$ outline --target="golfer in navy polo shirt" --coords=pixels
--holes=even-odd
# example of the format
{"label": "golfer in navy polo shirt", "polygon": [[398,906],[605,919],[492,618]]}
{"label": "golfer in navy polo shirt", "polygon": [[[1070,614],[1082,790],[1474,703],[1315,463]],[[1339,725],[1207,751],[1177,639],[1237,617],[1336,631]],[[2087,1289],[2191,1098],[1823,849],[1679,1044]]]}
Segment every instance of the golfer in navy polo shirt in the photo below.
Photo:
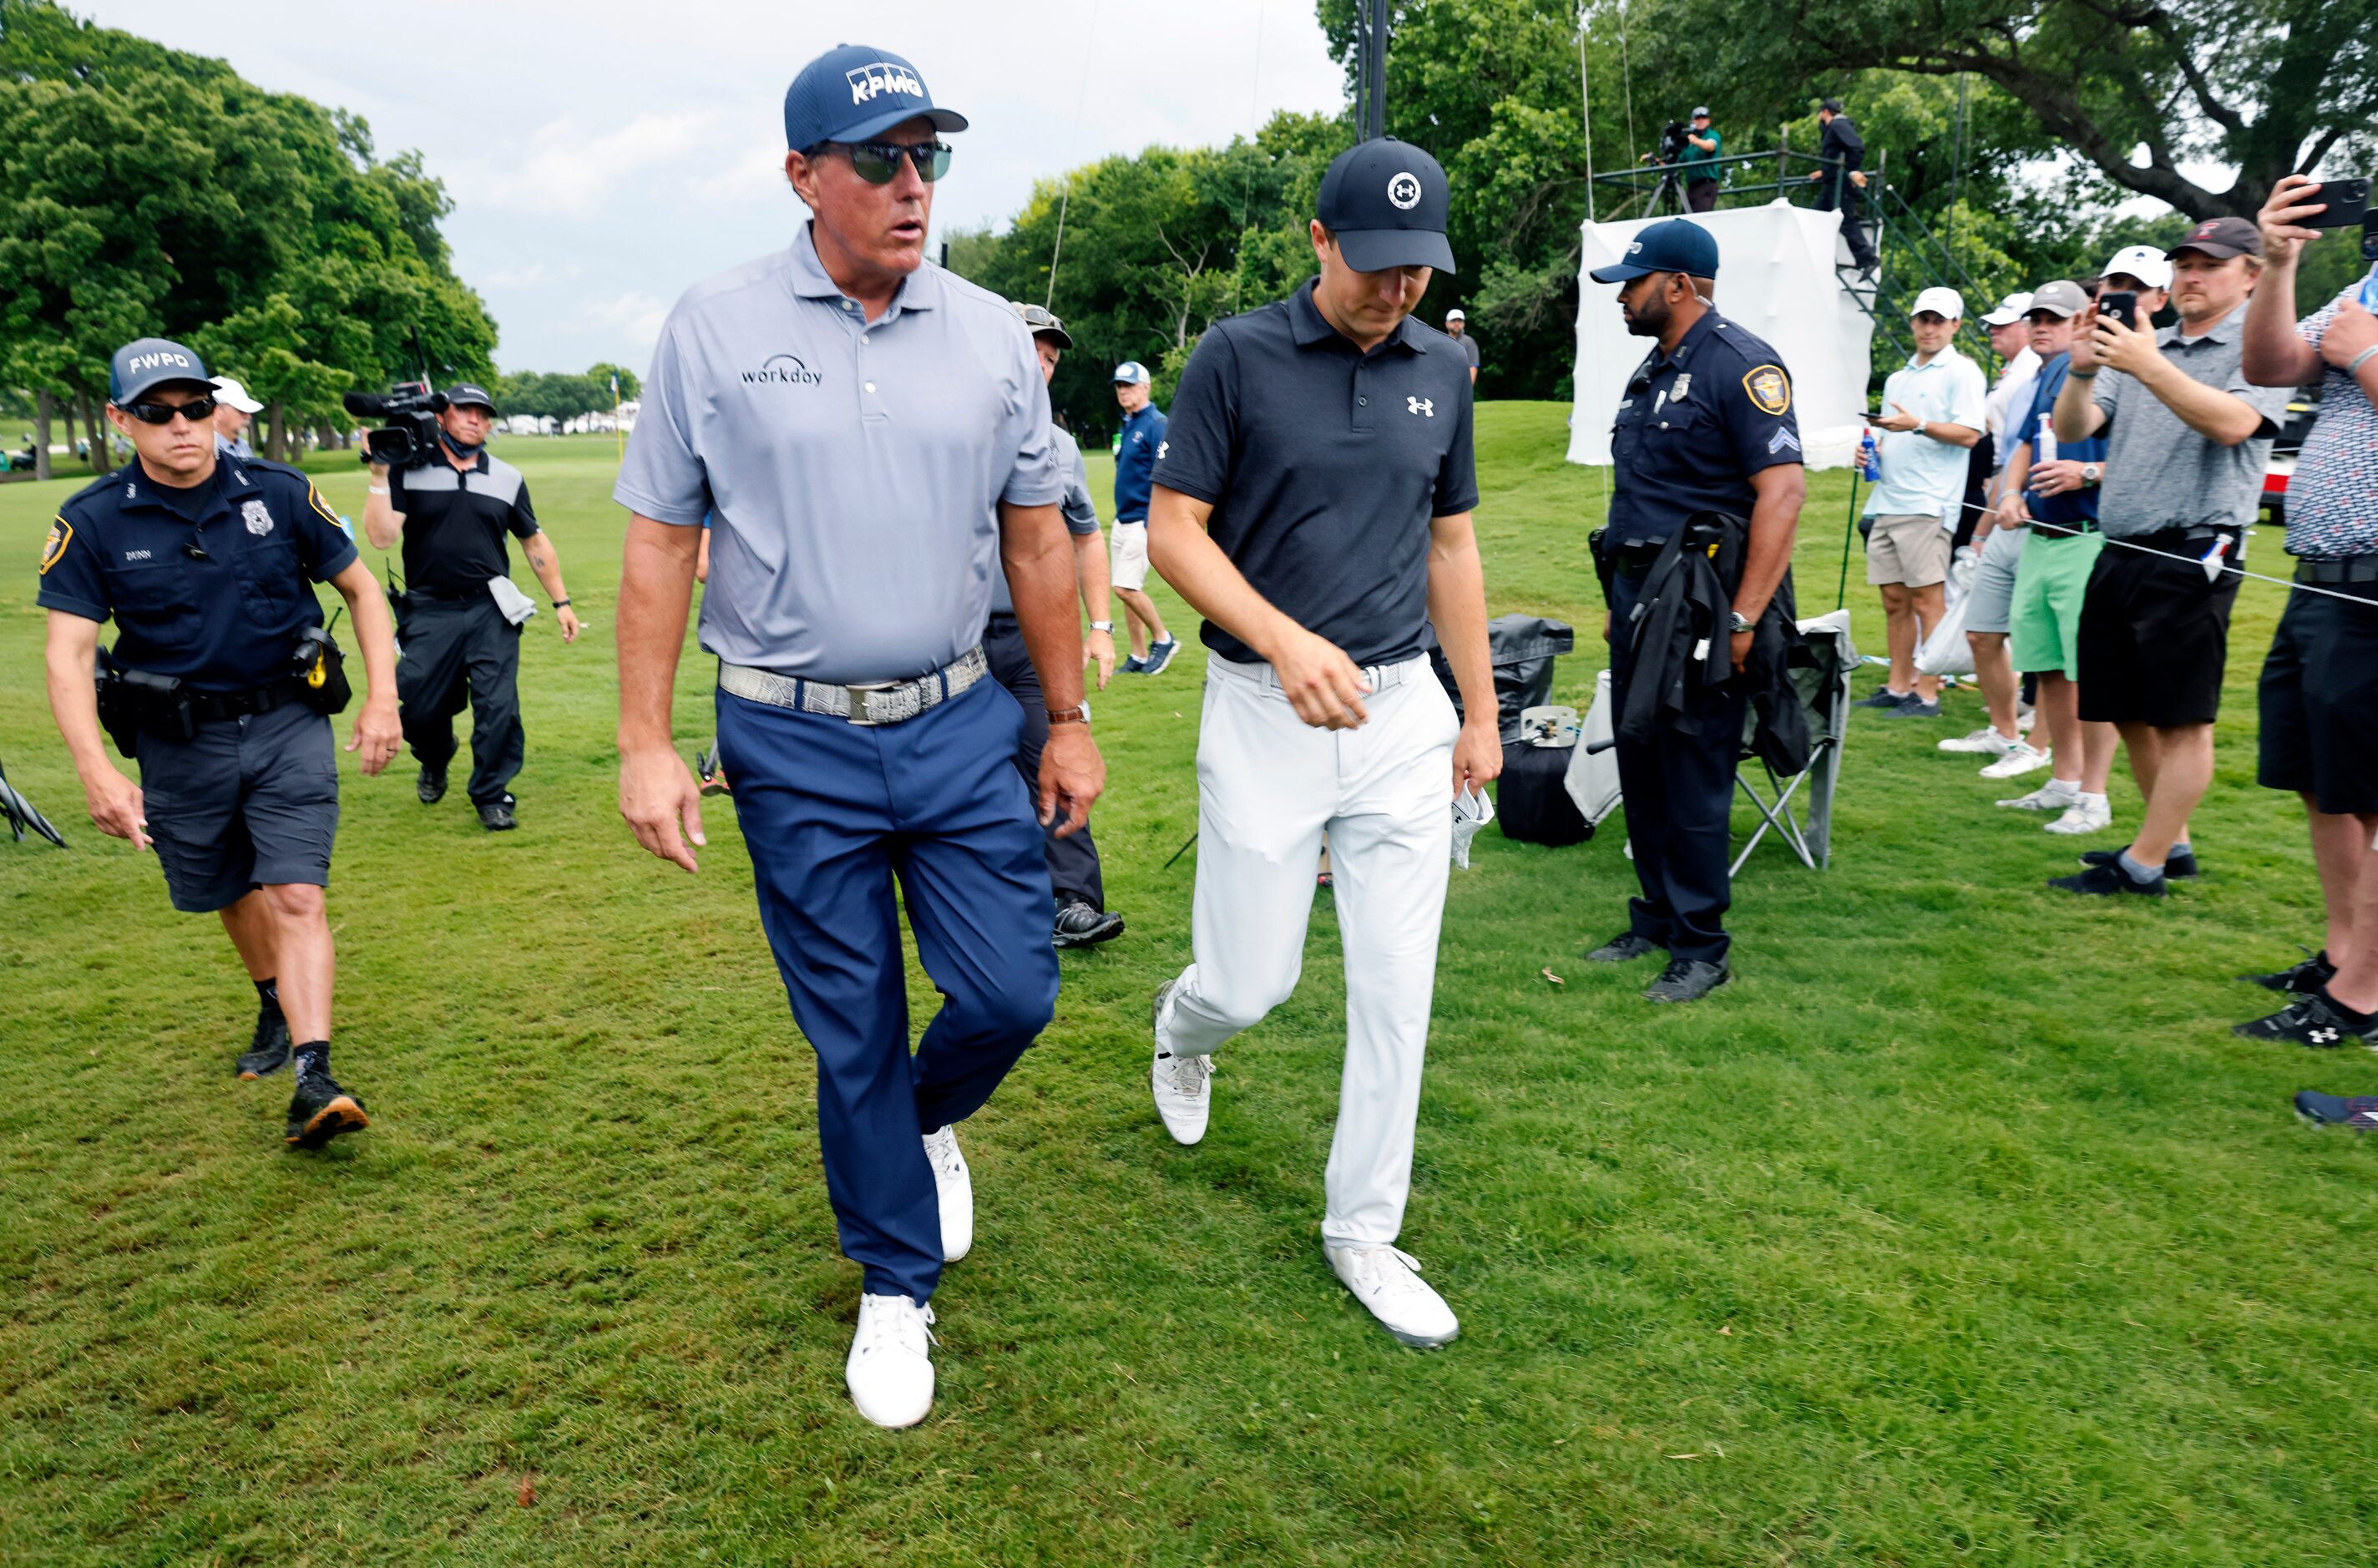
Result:
{"label": "golfer in navy polo shirt", "polygon": [[[1445,173],[1424,150],[1385,138],[1342,153],[1326,173],[1310,233],[1321,273],[1284,300],[1210,327],[1183,372],[1155,473],[1149,532],[1156,568],[1204,617],[1209,659],[1199,743],[1200,821],[1191,965],[1156,996],[1151,1088],[1166,1130],[1184,1145],[1203,1138],[1210,1107],[1211,1054],[1288,997],[1296,986],[1324,833],[1331,855],[1348,990],[1348,1039],[1321,1233],[1330,1264],[1352,1293],[1404,1345],[1433,1347],[1456,1337],[1457,1318],[1399,1249],[1450,851],[1454,796],[1499,774],[1501,756],[1477,542],[1469,359],[1455,341],[1409,317],[1438,268],[1450,271]],[[1429,667],[1430,627],[1451,662],[1470,720],[1464,724]]]}

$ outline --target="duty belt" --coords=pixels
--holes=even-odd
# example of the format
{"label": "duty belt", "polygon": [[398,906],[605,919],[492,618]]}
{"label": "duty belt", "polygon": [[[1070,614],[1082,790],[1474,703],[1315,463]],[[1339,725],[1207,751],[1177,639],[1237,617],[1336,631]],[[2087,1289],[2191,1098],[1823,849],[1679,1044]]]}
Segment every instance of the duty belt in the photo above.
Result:
{"label": "duty belt", "polygon": [[2362,555],[2354,557],[2326,559],[2303,558],[2298,561],[2294,576],[2296,581],[2314,584],[2378,583],[2378,555]]}
{"label": "duty belt", "polygon": [[987,676],[990,666],[979,645],[944,668],[910,681],[845,686],[807,680],[721,662],[719,688],[743,699],[796,711],[837,718],[854,724],[873,726],[901,723],[960,695]]}
{"label": "duty belt", "polygon": [[284,676],[260,687],[234,692],[210,692],[186,690],[193,716],[201,722],[217,722],[265,713],[297,699],[305,686],[299,678]]}

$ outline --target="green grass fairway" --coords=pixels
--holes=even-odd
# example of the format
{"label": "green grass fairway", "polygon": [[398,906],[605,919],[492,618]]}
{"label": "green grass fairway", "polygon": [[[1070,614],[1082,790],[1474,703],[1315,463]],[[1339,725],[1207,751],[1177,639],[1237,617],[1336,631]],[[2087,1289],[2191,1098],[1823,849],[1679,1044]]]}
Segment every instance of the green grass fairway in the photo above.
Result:
{"label": "green grass fairway", "polygon": [[[841,1384],[859,1273],[837,1254],[818,1161],[811,1068],[761,935],[732,809],[715,802],[699,877],[643,855],[615,812],[613,620],[620,535],[608,440],[510,440],[592,631],[565,650],[547,614],[528,628],[520,832],[486,835],[461,797],[417,805],[410,762],[347,786],[330,911],[341,948],[338,1067],[376,1123],[318,1157],[281,1150],[287,1078],[235,1083],[254,999],[216,922],[171,914],[156,866],[91,828],[42,698],[36,553],[65,484],[0,488],[0,760],[73,844],[0,846],[0,1563],[1509,1564],[2116,1564],[2171,1568],[2368,1562],[2378,1521],[2378,1143],[2299,1126],[2292,1091],[2378,1092],[2378,1059],[2243,1043],[2227,1026],[2269,1009],[2234,974],[2285,963],[2321,928],[2299,808],[2253,784],[2253,686],[2281,591],[2250,582],[2238,609],[2217,783],[2194,835],[2209,874],[2166,904],[2076,902],[2040,886],[2137,822],[2136,793],[2118,780],[2115,833],[2058,840],[1932,742],[1978,723],[1970,692],[1937,725],[1855,717],[1829,874],[1765,845],[1739,880],[1735,986],[1688,1011],[1641,1003],[1649,964],[1610,973],[1579,955],[1624,924],[1623,824],[1559,852],[1486,837],[1451,892],[1407,1246],[1462,1316],[1462,1338],[1441,1353],[1403,1351],[1351,1303],[1320,1258],[1316,1233],[1344,1023],[1337,930],[1322,899],[1298,995],[1222,1056],[1212,1135],[1193,1152],[1163,1137],[1147,1091],[1148,997],[1186,959],[1194,856],[1160,868],[1193,830],[1200,650],[1099,703],[1111,789],[1097,818],[1123,940],[1067,960],[1057,1024],[962,1136],[978,1182],[979,1241],[942,1287],[939,1403],[922,1429],[889,1435],[861,1423]],[[1602,610],[1584,551],[1603,481],[1564,463],[1565,407],[1504,403],[1480,413],[1481,516],[1493,610],[1548,612],[1598,635]],[[1817,480],[1799,555],[1803,610],[1832,606],[1848,479]],[[709,660],[690,655],[679,688],[681,749],[707,739]],[[360,473],[325,456],[325,493],[359,517]],[[1589,692],[1599,642],[1581,634],[1560,700]],[[1881,622],[1855,562],[1850,598],[1870,646]]]}

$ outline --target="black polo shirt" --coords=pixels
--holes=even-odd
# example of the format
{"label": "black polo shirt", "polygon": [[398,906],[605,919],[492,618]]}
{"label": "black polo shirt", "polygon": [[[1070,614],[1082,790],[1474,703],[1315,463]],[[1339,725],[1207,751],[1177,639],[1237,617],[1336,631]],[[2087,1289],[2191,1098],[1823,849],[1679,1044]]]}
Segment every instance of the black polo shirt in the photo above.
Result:
{"label": "black polo shirt", "polygon": [[[1153,483],[1211,504],[1210,535],[1256,591],[1302,627],[1332,641],[1361,665],[1392,664],[1416,656],[1429,647],[1426,576],[1431,519],[1471,511],[1477,504],[1468,356],[1451,338],[1409,317],[1366,354],[1320,316],[1309,281],[1287,299],[1209,327],[1182,375]],[[1207,648],[1228,660],[1255,663],[1260,656],[1209,620],[1201,633]]]}
{"label": "black polo shirt", "polygon": [[456,470],[441,451],[426,464],[390,472],[390,509],[404,515],[402,545],[406,590],[442,599],[485,596],[486,581],[510,570],[504,533],[524,540],[541,532],[522,477],[516,468],[483,449],[472,469]]}
{"label": "black polo shirt", "polygon": [[357,558],[348,533],[302,473],[283,465],[219,454],[212,478],[190,488],[161,485],[137,462],[78,491],[60,510],[42,549],[37,602],[41,606],[117,627],[113,654],[126,667],[179,678],[198,691],[250,690],[289,673],[298,633],[324,621],[310,583],[331,579]]}
{"label": "black polo shirt", "polygon": [[1789,373],[1768,343],[1711,309],[1683,336],[1674,354],[1664,356],[1656,345],[1627,381],[1613,428],[1614,491],[1608,511],[1608,545],[1616,546],[1663,542],[1698,510],[1714,510],[1747,519],[1756,497],[1749,476],[1766,467],[1803,461]]}

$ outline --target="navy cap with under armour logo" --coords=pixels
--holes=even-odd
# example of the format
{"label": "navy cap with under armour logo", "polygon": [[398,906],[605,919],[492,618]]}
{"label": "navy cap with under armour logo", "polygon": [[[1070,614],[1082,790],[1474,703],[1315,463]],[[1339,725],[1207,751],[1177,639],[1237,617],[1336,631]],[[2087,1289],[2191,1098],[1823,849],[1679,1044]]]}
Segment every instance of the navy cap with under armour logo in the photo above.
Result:
{"label": "navy cap with under armour logo", "polygon": [[1597,283],[1623,283],[1656,271],[1678,272],[1692,277],[1715,278],[1720,257],[1715,240],[1706,229],[1682,219],[1672,219],[1648,225],[1639,233],[1618,262],[1592,269],[1589,275]]}
{"label": "navy cap with under armour logo", "polygon": [[919,71],[903,57],[871,46],[841,44],[803,66],[788,89],[783,106],[787,147],[801,151],[823,142],[857,142],[874,138],[912,118],[925,117],[941,132],[966,131],[969,122],[960,114],[935,106]]}
{"label": "navy cap with under armour logo", "polygon": [[121,408],[156,387],[179,382],[194,383],[213,392],[210,377],[198,353],[183,345],[162,338],[144,338],[121,347],[111,359],[108,401]]}
{"label": "navy cap with under armour logo", "polygon": [[1360,143],[1334,159],[1319,187],[1315,217],[1331,233],[1346,263],[1357,271],[1371,272],[1401,266],[1426,266],[1447,273],[1458,270],[1446,233],[1449,203],[1448,181],[1437,161],[1424,150],[1389,137]]}

